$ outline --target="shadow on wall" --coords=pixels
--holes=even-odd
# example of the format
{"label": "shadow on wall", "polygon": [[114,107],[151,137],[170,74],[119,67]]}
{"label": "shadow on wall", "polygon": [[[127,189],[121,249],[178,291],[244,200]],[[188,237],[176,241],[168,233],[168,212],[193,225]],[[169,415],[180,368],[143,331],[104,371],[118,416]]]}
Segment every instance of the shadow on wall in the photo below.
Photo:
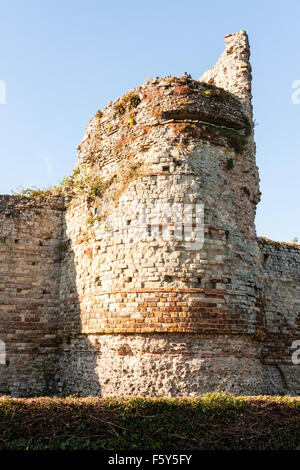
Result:
{"label": "shadow on wall", "polygon": [[97,364],[97,356],[100,352],[92,344],[87,335],[81,334],[82,329],[81,320],[81,304],[77,288],[76,280],[77,276],[75,258],[75,253],[71,247],[62,244],[61,254],[62,260],[60,293],[61,301],[61,343],[58,349],[56,380],[56,384],[59,394],[64,396],[72,394],[76,394],[79,396],[101,396],[101,387],[99,383],[99,379],[95,371]]}

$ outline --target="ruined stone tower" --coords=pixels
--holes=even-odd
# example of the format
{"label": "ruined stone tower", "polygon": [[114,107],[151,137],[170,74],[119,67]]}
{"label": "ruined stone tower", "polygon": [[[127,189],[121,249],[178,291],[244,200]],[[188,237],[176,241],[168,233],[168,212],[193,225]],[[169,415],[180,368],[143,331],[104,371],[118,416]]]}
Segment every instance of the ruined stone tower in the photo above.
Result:
{"label": "ruined stone tower", "polygon": [[300,252],[297,246],[272,242],[256,237],[254,218],[260,197],[258,171],[256,166],[251,97],[251,70],[247,34],[242,31],[225,37],[226,48],[218,62],[197,81],[188,76],[152,79],[110,104],[90,121],[78,150],[78,163],[72,176],[65,181],[62,194],[32,199],[3,196],[1,202],[3,222],[0,252],[3,275],[0,333],[7,349],[7,363],[1,366],[1,391],[18,395],[32,394],[48,388],[60,393],[79,393],[83,395],[176,395],[193,395],[218,389],[243,394],[278,393],[299,393],[299,367],[292,362],[293,342],[299,338]]}

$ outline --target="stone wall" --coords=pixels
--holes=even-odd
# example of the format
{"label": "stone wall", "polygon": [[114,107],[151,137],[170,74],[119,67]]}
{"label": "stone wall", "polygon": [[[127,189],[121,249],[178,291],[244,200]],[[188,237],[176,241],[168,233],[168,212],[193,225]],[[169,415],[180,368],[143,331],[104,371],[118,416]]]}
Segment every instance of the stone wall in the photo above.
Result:
{"label": "stone wall", "polygon": [[[61,292],[64,305],[64,326],[70,325],[70,333],[80,322],[80,330],[85,333],[140,332],[190,332],[215,333],[219,331],[252,333],[261,325],[260,296],[261,287],[257,259],[259,255],[255,238],[248,236],[248,244],[244,244],[244,236],[235,228],[240,219],[233,220],[227,212],[231,209],[230,198],[225,196],[215,208],[215,214],[205,204],[205,200],[213,200],[213,195],[218,192],[217,182],[219,177],[229,180],[228,187],[239,174],[238,168],[228,172],[224,169],[224,156],[222,150],[215,147],[208,148],[199,144],[188,160],[189,171],[182,169],[158,174],[149,170],[149,158],[146,171],[131,182],[121,196],[119,203],[124,210],[135,202],[139,208],[149,209],[148,223],[151,217],[150,210],[160,204],[175,204],[193,207],[196,201],[204,204],[203,247],[195,249],[183,240],[176,241],[170,232],[174,227],[174,223],[164,224],[165,237],[159,233],[159,225],[164,226],[163,222],[151,225],[152,232],[143,240],[129,238],[136,227],[140,226],[139,214],[133,210],[121,224],[116,223],[120,208],[105,206],[110,212],[99,221],[91,225],[88,221],[90,212],[99,214],[99,207],[91,205],[84,199],[70,201],[66,213],[66,239],[71,241],[63,262]],[[211,184],[207,186],[203,170],[204,165],[211,176]],[[160,166],[167,160],[164,156],[161,163],[158,149],[156,159]],[[179,224],[185,226],[181,219]]]}
{"label": "stone wall", "polygon": [[124,334],[80,335],[63,345],[59,358],[61,371],[58,382],[60,390],[65,394],[76,393],[85,396],[91,395],[110,396],[193,396],[212,391],[225,391],[239,395],[276,394],[290,393],[277,367],[263,365],[260,359],[261,345],[246,335],[212,335],[161,333],[143,334]]}
{"label": "stone wall", "polygon": [[[90,176],[99,175],[106,181],[107,188],[101,198],[91,201],[76,198],[70,201],[66,213],[66,239],[70,239],[70,251],[66,257],[63,277],[67,281],[62,286],[66,318],[69,306],[77,313],[79,298],[81,333],[137,332],[239,332],[254,333],[262,322],[260,305],[261,277],[257,260],[259,255],[254,226],[255,207],[260,198],[253,145],[252,124],[243,111],[240,100],[231,93],[217,87],[198,82],[186,75],[178,78],[173,77],[151,80],[112,103],[91,120],[78,150],[77,172]],[[194,213],[194,223],[178,222],[175,217],[182,206],[196,212],[197,204],[204,207],[203,247],[190,249],[184,240],[176,240],[178,228],[195,232],[199,223]],[[166,223],[160,218],[153,220],[153,209],[169,206],[166,216],[171,219]],[[143,240],[130,239],[133,229],[143,225],[147,235]],[[75,266],[76,288],[68,273],[72,261]],[[148,221],[141,219],[141,209]]]}
{"label": "stone wall", "polygon": [[250,51],[246,32],[226,36],[226,50],[217,63],[198,82],[189,76],[150,79],[145,84],[130,91],[93,117],[79,146],[76,169],[63,188],[63,195],[31,199],[3,196],[0,200],[1,231],[0,236],[0,339],[7,344],[7,364],[0,365],[0,392],[23,396],[48,390],[85,395],[176,395],[193,395],[219,389],[238,394],[299,394],[299,367],[291,362],[292,342],[299,337],[299,249],[294,245],[285,246],[255,237],[255,213],[260,197],[252,119]]}
{"label": "stone wall", "polygon": [[[120,395],[195,394],[213,390],[219,386],[234,393],[294,393],[297,387],[285,377],[291,373],[281,367],[288,352],[282,343],[277,363],[271,360],[272,343],[266,322],[265,277],[260,243],[256,238],[254,221],[256,206],[260,198],[253,135],[251,95],[251,73],[249,45],[245,32],[226,36],[226,50],[216,65],[197,82],[188,76],[150,80],[109,105],[91,120],[78,150],[77,172],[101,176],[107,184],[101,199],[69,198],[65,221],[65,236],[70,246],[62,264],[61,294],[63,302],[63,324],[68,337],[61,349],[58,377],[61,390],[86,394]],[[170,220],[151,219],[151,209],[156,204],[172,207],[204,205],[203,246],[192,250],[184,240],[176,240],[176,223],[170,208]],[[145,239],[134,238],[134,228],[142,226],[145,232],[145,220],[138,214],[141,208],[145,209],[148,233]],[[182,231],[196,229],[182,220]]]}
{"label": "stone wall", "polygon": [[[245,394],[255,389],[262,391],[267,382],[259,359],[261,334],[264,324],[262,305],[262,276],[259,250],[254,227],[255,208],[260,197],[254,151],[252,123],[247,116],[248,108],[241,104],[239,97],[226,90],[194,80],[186,76],[151,80],[112,103],[91,120],[78,150],[77,180],[100,175],[107,184],[100,198],[69,197],[65,218],[65,241],[69,244],[62,263],[61,296],[63,307],[62,323],[68,340],[64,342],[60,356],[59,384],[62,390],[96,394],[149,394],[161,393],[192,394],[213,390],[222,380],[226,389]],[[184,236],[188,233],[195,237],[198,225],[203,226],[203,244],[192,246]],[[189,207],[193,217],[188,221],[177,212]],[[167,218],[152,212],[156,208],[167,208]],[[136,237],[136,227],[144,229],[144,238]],[[253,377],[246,388],[248,369],[253,370]],[[196,208],[201,205],[205,211],[197,218]],[[246,378],[237,383],[238,370]],[[278,391],[283,389],[279,380],[277,387],[268,389]],[[142,387],[143,374],[150,375]],[[213,343],[218,343],[218,350],[213,351]],[[186,378],[178,382],[180,373]],[[182,239],[175,236],[182,230]]]}
{"label": "stone wall", "polygon": [[250,62],[250,49],[248,37],[246,32],[242,30],[233,34],[227,34],[225,37],[225,49],[216,64],[207,71],[201,76],[200,80],[217,86],[229,91],[239,98],[243,104],[244,111],[250,118],[252,115],[252,96],[251,92],[252,70]]}
{"label": "stone wall", "polygon": [[300,366],[292,363],[292,355],[295,350],[292,346],[294,341],[300,341],[300,247],[292,244],[275,242],[270,240],[261,238],[259,240],[261,248],[261,258],[264,276],[264,286],[265,316],[266,326],[262,354],[262,359],[265,364],[272,364],[277,365],[284,377],[288,388],[293,393],[300,393],[300,379],[299,370]]}
{"label": "stone wall", "polygon": [[58,336],[60,264],[60,241],[62,229],[62,200],[58,197],[53,197],[46,201],[42,199],[34,200],[12,196],[0,196],[0,339],[6,343],[6,364],[0,364],[0,393],[11,394],[15,396],[24,396],[36,393],[45,393],[48,388],[53,387],[54,361]]}

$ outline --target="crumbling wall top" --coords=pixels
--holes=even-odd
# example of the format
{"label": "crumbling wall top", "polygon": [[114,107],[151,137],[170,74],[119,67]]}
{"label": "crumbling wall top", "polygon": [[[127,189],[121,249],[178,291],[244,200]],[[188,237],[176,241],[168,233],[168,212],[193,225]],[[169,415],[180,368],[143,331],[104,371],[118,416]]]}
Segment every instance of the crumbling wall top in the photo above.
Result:
{"label": "crumbling wall top", "polygon": [[187,74],[180,77],[168,77],[151,80],[127,93],[97,113],[87,126],[85,135],[78,148],[78,164],[101,162],[102,167],[116,160],[123,159],[124,155],[136,154],[148,146],[158,142],[162,137],[166,142],[166,128],[169,128],[170,140],[179,141],[179,136],[185,136],[190,141],[191,137],[207,141],[217,145],[232,147],[240,153],[243,149],[246,137],[252,132],[252,123],[245,113],[240,98],[229,92],[213,84],[194,80]]}
{"label": "crumbling wall top", "polygon": [[252,71],[250,61],[250,48],[247,32],[243,30],[232,34],[227,34],[225,37],[225,50],[220,57],[216,64],[207,71],[201,76],[200,80],[217,86],[223,88],[240,98],[244,105],[245,109],[244,111],[247,113],[249,118],[252,118],[252,108],[251,101],[252,97],[251,90]]}

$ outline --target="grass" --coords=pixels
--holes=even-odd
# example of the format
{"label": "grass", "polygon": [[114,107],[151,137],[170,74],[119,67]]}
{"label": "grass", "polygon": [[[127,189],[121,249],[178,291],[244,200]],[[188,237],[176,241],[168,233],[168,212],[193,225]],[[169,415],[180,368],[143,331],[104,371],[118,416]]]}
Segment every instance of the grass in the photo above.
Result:
{"label": "grass", "polygon": [[117,206],[119,202],[119,199],[122,193],[126,190],[128,186],[134,179],[139,177],[143,175],[141,171],[142,162],[132,162],[128,164],[125,168],[120,171],[116,179],[115,178],[115,183],[117,183],[117,186],[112,193],[111,197],[114,202],[115,206]]}
{"label": "grass", "polygon": [[92,201],[103,194],[107,186],[100,175],[90,175],[86,173],[90,166],[86,165],[82,165],[81,169],[75,168],[70,177],[65,177],[60,184],[52,187],[42,189],[34,187],[30,188],[20,188],[16,191],[12,191],[12,194],[19,197],[24,197],[30,199],[44,198],[61,195],[67,192],[79,195],[85,195]]}
{"label": "grass", "polygon": [[179,450],[212,449],[300,450],[300,399],[287,397],[236,397],[223,393],[213,393],[194,398],[105,398],[78,398],[73,396],[65,398],[49,398],[15,399],[3,397],[0,401],[0,449],[55,450],[60,449],[147,450]]}
{"label": "grass", "polygon": [[54,196],[58,196],[62,194],[62,187],[58,185],[59,186],[55,186],[47,188],[39,188],[35,187],[27,188],[19,188],[15,191],[11,191],[13,195],[20,197],[24,197],[30,199],[46,198],[49,197]]}

